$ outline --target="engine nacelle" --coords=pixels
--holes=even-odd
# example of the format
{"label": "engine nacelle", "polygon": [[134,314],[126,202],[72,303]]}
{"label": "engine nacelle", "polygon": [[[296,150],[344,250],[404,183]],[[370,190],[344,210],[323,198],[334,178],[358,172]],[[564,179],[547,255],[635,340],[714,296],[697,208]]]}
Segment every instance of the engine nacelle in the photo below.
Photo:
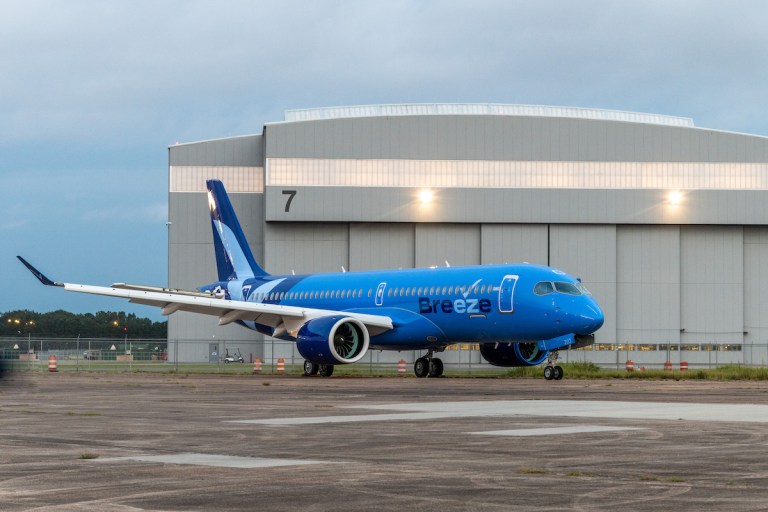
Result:
{"label": "engine nacelle", "polygon": [[538,342],[521,342],[517,343],[481,344],[480,351],[483,358],[492,365],[504,367],[517,367],[538,365],[544,361],[547,357],[548,351],[540,348]]}
{"label": "engine nacelle", "polygon": [[317,364],[346,364],[353,363],[361,359],[368,350],[370,339],[369,333],[365,325],[359,320],[341,315],[335,315],[311,320],[302,326],[298,333],[296,345],[298,351],[304,359]]}

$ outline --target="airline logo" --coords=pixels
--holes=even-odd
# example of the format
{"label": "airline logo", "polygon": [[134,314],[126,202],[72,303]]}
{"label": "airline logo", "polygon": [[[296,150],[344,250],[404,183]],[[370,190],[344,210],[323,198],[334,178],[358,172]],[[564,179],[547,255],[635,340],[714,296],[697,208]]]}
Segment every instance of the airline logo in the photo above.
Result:
{"label": "airline logo", "polygon": [[447,314],[457,313],[460,314],[486,314],[492,311],[491,301],[488,299],[476,299],[472,298],[451,300],[447,299],[440,300],[427,297],[419,297],[419,314],[432,314],[441,312]]}

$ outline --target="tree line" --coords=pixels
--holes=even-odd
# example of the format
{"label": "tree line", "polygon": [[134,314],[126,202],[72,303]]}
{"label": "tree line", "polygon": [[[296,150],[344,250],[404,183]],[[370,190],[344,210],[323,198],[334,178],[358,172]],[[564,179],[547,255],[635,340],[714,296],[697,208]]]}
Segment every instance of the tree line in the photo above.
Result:
{"label": "tree line", "polygon": [[0,316],[0,336],[9,337],[20,336],[24,337],[65,338],[116,338],[122,339],[127,336],[132,339],[167,338],[167,321],[156,322],[146,318],[139,317],[132,313],[105,311],[77,314],[61,310],[43,313],[27,310],[8,311]]}

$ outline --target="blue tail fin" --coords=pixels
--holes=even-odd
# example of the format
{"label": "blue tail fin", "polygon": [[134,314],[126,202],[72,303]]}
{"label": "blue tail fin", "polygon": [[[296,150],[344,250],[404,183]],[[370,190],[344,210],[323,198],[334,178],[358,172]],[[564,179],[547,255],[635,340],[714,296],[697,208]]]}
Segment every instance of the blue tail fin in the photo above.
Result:
{"label": "blue tail fin", "polygon": [[268,275],[256,262],[239,223],[222,182],[218,180],[207,180],[209,210],[210,210],[217,267],[219,280],[224,281],[259,276]]}

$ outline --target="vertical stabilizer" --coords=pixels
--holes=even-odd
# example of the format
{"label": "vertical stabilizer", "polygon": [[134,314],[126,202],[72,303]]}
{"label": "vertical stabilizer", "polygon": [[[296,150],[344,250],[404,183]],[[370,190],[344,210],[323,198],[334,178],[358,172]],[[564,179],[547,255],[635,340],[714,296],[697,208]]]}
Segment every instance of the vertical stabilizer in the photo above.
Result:
{"label": "vertical stabilizer", "polygon": [[222,182],[218,180],[207,180],[209,210],[210,210],[218,275],[220,281],[243,279],[250,277],[268,275],[256,262],[245,237]]}

